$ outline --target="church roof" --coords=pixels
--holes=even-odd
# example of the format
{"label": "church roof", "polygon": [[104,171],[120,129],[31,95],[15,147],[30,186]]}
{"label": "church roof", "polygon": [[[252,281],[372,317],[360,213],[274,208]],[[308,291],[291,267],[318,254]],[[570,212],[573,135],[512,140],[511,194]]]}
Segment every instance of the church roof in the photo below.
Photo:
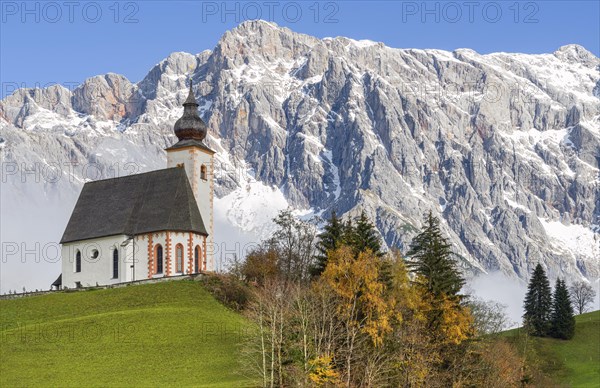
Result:
{"label": "church roof", "polygon": [[62,274],[60,274],[56,280],[50,285],[52,286],[62,286]]}
{"label": "church roof", "polygon": [[117,178],[89,182],[84,185],[60,243],[70,242],[122,234],[133,235],[162,231],[175,231],[192,232],[207,235],[205,227],[184,168],[177,167]]}

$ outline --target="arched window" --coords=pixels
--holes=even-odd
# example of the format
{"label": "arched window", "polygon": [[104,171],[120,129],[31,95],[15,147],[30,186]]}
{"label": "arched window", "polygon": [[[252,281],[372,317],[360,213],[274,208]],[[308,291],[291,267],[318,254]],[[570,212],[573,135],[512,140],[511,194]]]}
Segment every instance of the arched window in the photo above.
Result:
{"label": "arched window", "polygon": [[183,271],[184,260],[183,257],[183,245],[181,244],[177,244],[176,247],[176,272],[178,273],[182,273]]}
{"label": "arched window", "polygon": [[205,165],[202,165],[201,168],[201,179],[203,180],[207,180],[207,169]]}
{"label": "arched window", "polygon": [[161,245],[157,244],[155,247],[155,273],[158,274],[162,274],[163,272],[163,249]]}
{"label": "arched window", "polygon": [[119,276],[119,258],[118,249],[115,248],[113,251],[113,278],[117,279]]}
{"label": "arched window", "polygon": [[78,249],[76,253],[75,266],[75,272],[81,272],[81,253]]}
{"label": "arched window", "polygon": [[194,258],[194,273],[199,273],[200,271],[200,259],[201,253],[200,248],[198,245],[195,247]]}

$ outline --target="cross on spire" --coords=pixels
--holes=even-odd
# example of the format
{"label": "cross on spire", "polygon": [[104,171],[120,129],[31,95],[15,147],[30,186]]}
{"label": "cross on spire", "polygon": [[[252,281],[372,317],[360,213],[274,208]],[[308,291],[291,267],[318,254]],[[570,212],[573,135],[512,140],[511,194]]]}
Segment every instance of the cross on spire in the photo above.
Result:
{"label": "cross on spire", "polygon": [[189,104],[195,104],[197,107],[198,105],[198,104],[195,98],[195,96],[193,90],[193,83],[190,75],[189,82],[189,92],[187,97],[183,105],[185,106]]}

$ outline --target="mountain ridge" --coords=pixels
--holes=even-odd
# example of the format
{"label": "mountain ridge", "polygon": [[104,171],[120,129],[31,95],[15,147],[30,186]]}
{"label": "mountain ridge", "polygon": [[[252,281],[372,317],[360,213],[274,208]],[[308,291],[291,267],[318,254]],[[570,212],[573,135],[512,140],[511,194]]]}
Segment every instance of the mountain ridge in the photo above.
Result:
{"label": "mountain ridge", "polygon": [[[405,248],[429,208],[442,218],[444,229],[472,272],[499,271],[525,280],[532,264],[542,261],[552,276],[584,277],[594,281],[598,276],[600,217],[599,171],[600,159],[600,60],[580,45],[564,45],[552,54],[477,53],[467,48],[452,51],[390,48],[379,42],[359,41],[341,37],[319,39],[265,22],[245,22],[222,36],[215,48],[195,55],[176,51],[157,64],[136,84],[114,73],[89,78],[73,91],[60,87],[17,91],[0,102],[0,120],[3,142],[3,160],[39,162],[57,159],[108,166],[118,163],[137,162],[140,171],[164,166],[164,148],[175,140],[171,126],[180,115],[189,76],[193,79],[201,115],[209,127],[208,144],[217,151],[216,195],[231,207],[250,206],[247,213],[232,208],[222,210],[230,224],[254,233],[260,224],[252,197],[276,198],[280,208],[290,205],[302,214],[325,215],[334,208],[340,213],[354,214],[364,208],[375,221],[387,245]],[[62,181],[39,191],[76,191],[84,179],[77,172],[70,186]],[[27,190],[10,176],[9,189],[19,194]],[[33,146],[32,150],[17,145],[19,141]]]}

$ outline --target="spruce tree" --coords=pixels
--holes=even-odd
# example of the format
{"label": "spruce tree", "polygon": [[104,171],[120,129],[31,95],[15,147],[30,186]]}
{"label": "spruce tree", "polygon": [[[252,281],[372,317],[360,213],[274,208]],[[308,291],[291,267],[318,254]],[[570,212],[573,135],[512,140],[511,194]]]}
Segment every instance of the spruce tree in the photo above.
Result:
{"label": "spruce tree", "polygon": [[316,245],[317,250],[316,261],[311,271],[312,276],[319,276],[324,271],[327,264],[328,256],[328,252],[332,251],[340,247],[344,238],[344,226],[342,221],[333,210],[331,216],[327,221],[322,233],[317,236],[319,240]]}
{"label": "spruce tree", "polygon": [[553,300],[553,307],[551,317],[551,322],[550,335],[555,338],[566,339],[570,339],[574,336],[575,328],[575,323],[574,312],[566,285],[563,280],[557,279],[555,289]]}
{"label": "spruce tree", "polygon": [[457,296],[464,283],[464,279],[456,265],[450,245],[448,241],[442,234],[439,227],[439,219],[433,216],[431,210],[425,218],[425,223],[420,233],[412,240],[409,251],[407,255],[408,260],[407,265],[410,271],[423,278],[428,291],[437,298],[443,295],[451,297]]}
{"label": "spruce tree", "polygon": [[364,211],[362,211],[360,216],[356,219],[356,223],[352,229],[349,243],[352,246],[356,253],[364,252],[368,249],[378,257],[383,256],[384,252],[382,251],[381,244],[378,233],[375,227],[371,222]]}
{"label": "spruce tree", "polygon": [[345,222],[337,216],[336,212],[332,211],[331,216],[327,221],[322,233],[318,235],[316,262],[311,271],[313,276],[319,276],[326,268],[328,257],[328,252],[332,251],[343,245],[349,245],[353,250],[355,256],[368,249],[378,257],[382,257],[384,254],[379,236],[375,227],[371,222],[364,211],[356,219],[355,224],[351,219],[347,219]]}
{"label": "spruce tree", "polygon": [[544,336],[548,334],[550,327],[550,317],[552,305],[552,298],[550,285],[542,266],[538,263],[534,271],[529,284],[524,303],[525,312],[523,316],[525,326],[533,336]]}
{"label": "spruce tree", "polygon": [[355,227],[350,216],[346,221],[342,222],[342,240],[346,245],[350,245],[354,235],[354,231]]}

